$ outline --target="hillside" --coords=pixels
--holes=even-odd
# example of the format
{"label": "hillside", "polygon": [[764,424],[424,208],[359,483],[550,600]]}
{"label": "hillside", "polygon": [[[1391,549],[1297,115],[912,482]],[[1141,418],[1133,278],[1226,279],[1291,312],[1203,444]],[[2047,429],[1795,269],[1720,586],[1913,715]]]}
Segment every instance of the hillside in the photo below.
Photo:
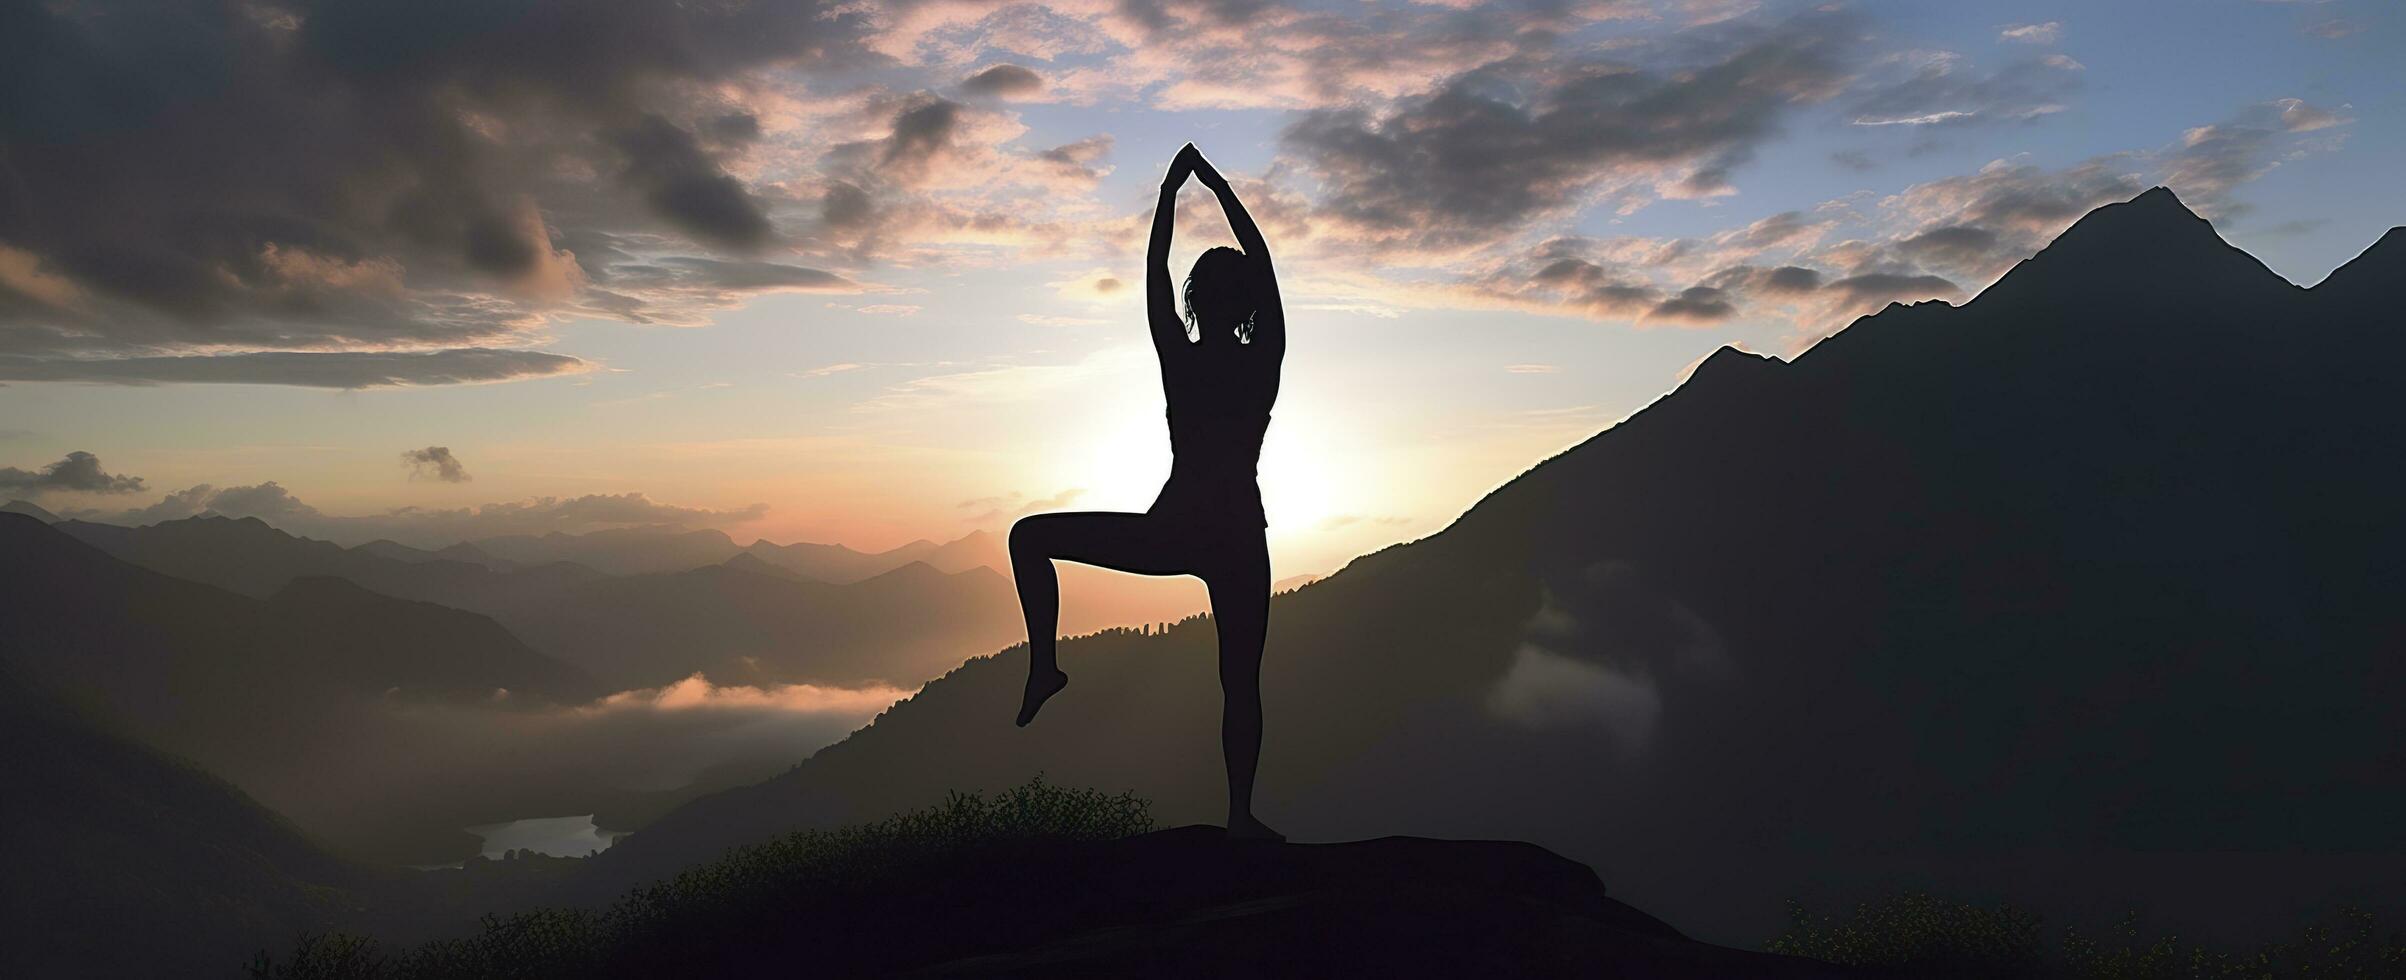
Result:
{"label": "hillside", "polygon": [[8,787],[9,802],[0,811],[0,901],[0,975],[27,977],[225,976],[259,950],[283,946],[299,933],[352,923],[355,890],[371,882],[368,872],[326,855],[284,821],[236,789],[187,763],[150,750],[36,690],[22,673],[0,664],[0,737],[10,748],[0,755],[0,784]]}
{"label": "hillside", "polygon": [[[2400,360],[2406,269],[2393,235],[2311,291],[2283,282],[2160,189],[2095,212],[1967,304],[1892,305],[1786,363],[1724,349],[1656,405],[1513,480],[1436,537],[1381,552],[1275,601],[1265,671],[1269,732],[1261,789],[1265,817],[1304,841],[1394,834],[1531,840],[1595,867],[1624,897],[1709,939],[1743,943],[1772,933],[1786,897],[1842,902],[1911,886],[2110,916],[2127,906],[2235,938],[2291,911],[2346,897],[2390,905],[2406,865],[2406,721],[2383,693],[2406,687],[2406,614],[2393,599],[2406,577],[2406,516],[2392,505],[2406,423],[2382,375]],[[1024,732],[1008,728],[1024,666],[1016,650],[968,664],[779,779],[698,801],[594,861],[589,888],[641,879],[792,826],[828,826],[925,804],[949,789],[1011,785],[1040,770],[1065,783],[1134,788],[1172,821],[1214,818],[1221,800],[1211,626],[1200,621],[1151,637],[1116,632],[1061,647],[1073,687]]]}

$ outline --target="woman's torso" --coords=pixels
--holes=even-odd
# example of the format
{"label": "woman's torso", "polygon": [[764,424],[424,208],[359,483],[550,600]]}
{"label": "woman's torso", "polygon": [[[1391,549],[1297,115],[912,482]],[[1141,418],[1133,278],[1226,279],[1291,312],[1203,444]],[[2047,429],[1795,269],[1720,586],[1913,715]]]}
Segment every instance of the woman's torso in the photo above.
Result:
{"label": "woman's torso", "polygon": [[1266,350],[1233,343],[1224,355],[1189,349],[1185,357],[1164,359],[1163,376],[1173,463],[1171,474],[1149,512],[1216,524],[1267,526],[1256,479],[1259,456],[1277,393],[1279,364]]}

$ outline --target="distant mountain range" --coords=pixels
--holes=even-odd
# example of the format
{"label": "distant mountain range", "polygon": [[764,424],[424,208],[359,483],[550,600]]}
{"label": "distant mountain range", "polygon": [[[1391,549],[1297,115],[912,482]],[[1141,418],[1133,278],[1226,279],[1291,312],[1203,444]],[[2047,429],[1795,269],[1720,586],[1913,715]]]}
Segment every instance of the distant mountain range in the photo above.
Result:
{"label": "distant mountain range", "polygon": [[[1408,834],[1533,840],[1597,867],[1616,894],[1718,942],[1756,941],[1777,928],[1783,899],[1849,900],[1906,886],[2111,916],[2133,902],[2160,922],[2202,924],[2227,938],[2334,897],[2393,903],[2406,866],[2406,658],[2406,513],[2396,505],[2406,428],[2392,376],[2406,351],[2406,234],[2395,231],[2311,290],[2281,280],[2160,189],[2093,212],[1970,302],[1890,305],[1788,363],[1723,349],[1656,405],[1512,480],[1435,537],[1380,552],[1274,602],[1265,679],[1269,716],[1261,811],[1303,840]],[[1213,629],[1202,621],[1148,636],[1123,631],[1063,644],[1072,686],[1026,731],[1009,727],[1025,665],[1017,651],[972,661],[781,778],[696,801],[591,862],[583,887],[612,890],[788,828],[855,821],[1029,778],[1139,792],[1170,822],[1216,819],[1222,807]]]}
{"label": "distant mountain range", "polygon": [[[263,598],[253,598],[122,562],[66,533],[75,522],[46,526],[21,515],[0,515],[0,612],[7,660],[32,674],[97,692],[121,714],[147,724],[198,723],[199,713],[222,710],[208,695],[240,693],[244,701],[287,702],[336,697],[491,697],[498,688],[531,698],[574,701],[605,693],[589,675],[529,649],[485,615],[375,593],[344,578],[294,574]],[[254,521],[248,528],[281,536]]]}
{"label": "distant mountain range", "polygon": [[[127,562],[264,599],[306,575],[342,578],[377,593],[484,613],[547,654],[590,670],[617,688],[656,686],[702,671],[718,682],[919,683],[975,655],[1024,639],[1001,538],[981,530],[940,545],[924,541],[871,555],[835,545],[756,543],[739,548],[721,532],[650,527],[601,532],[487,539],[429,551],[380,540],[350,548],[289,534],[257,519],[204,515],[134,528],[72,519],[55,522],[58,529]],[[1184,619],[1208,605],[1199,582],[1140,577],[1062,563],[1064,633]],[[717,566],[786,581],[789,586],[741,588],[750,579],[704,571]],[[891,575],[915,563],[944,575]],[[696,591],[705,580],[723,588]]]}
{"label": "distant mountain range", "polygon": [[[1003,536],[981,529],[941,544],[923,539],[880,552],[861,552],[839,544],[779,544],[762,539],[740,548],[724,532],[666,527],[641,527],[585,533],[485,539],[462,546],[494,559],[528,565],[567,562],[619,575],[688,571],[747,555],[793,578],[839,585],[857,583],[917,562],[955,576],[982,567],[1009,577],[1011,569]],[[1112,627],[1172,622],[1201,612],[1209,603],[1199,581],[1149,578],[1065,563],[1059,566],[1064,603],[1061,622],[1064,633],[1075,635]]]}
{"label": "distant mountain range", "polygon": [[471,609],[508,608],[517,603],[538,601],[562,589],[603,578],[603,572],[565,561],[522,566],[470,551],[425,552],[381,542],[350,548],[286,533],[253,516],[239,519],[210,515],[134,527],[70,520],[53,525],[60,531],[120,559],[159,572],[262,598],[275,594],[297,578],[320,575],[346,579],[374,592]]}
{"label": "distant mountain range", "polygon": [[679,571],[720,563],[742,551],[724,532],[713,529],[690,530],[672,526],[643,526],[570,534],[558,532],[542,535],[521,535],[487,538],[468,543],[480,554],[523,565],[569,562],[590,567],[608,574],[624,575]]}
{"label": "distant mountain range", "polygon": [[[781,545],[762,539],[745,548],[738,557],[747,557],[795,577],[836,584],[856,582],[913,562],[924,562],[943,571],[959,572],[982,562],[940,561],[932,556],[944,547],[923,538],[884,552],[864,553],[839,544],[800,543]],[[985,532],[972,532],[977,537]]]}
{"label": "distant mountain range", "polygon": [[779,544],[762,539],[740,547],[724,531],[663,525],[610,529],[577,534],[559,533],[485,538],[459,546],[491,559],[527,565],[569,561],[615,575],[677,572],[722,563],[745,553],[800,578],[831,584],[851,584],[919,561],[950,574],[985,565],[998,571],[1008,570],[1007,553],[995,535],[981,530],[942,544],[922,539],[882,552],[861,552],[840,544]]}
{"label": "distant mountain range", "polygon": [[[512,558],[487,551],[491,541],[430,552],[382,542],[350,548],[286,534],[255,518],[204,516],[132,528],[70,520],[55,529],[141,567],[254,596],[276,596],[304,577],[338,578],[375,593],[487,614],[536,648],[592,673],[610,690],[658,686],[704,671],[719,683],[914,684],[1014,641],[1022,628],[1009,583],[978,563],[955,560],[963,570],[948,576],[918,561],[841,585],[809,580],[733,547],[715,563],[675,571],[612,575],[529,548],[503,548]],[[696,545],[723,533],[645,530],[561,548],[555,553],[609,557],[611,567],[635,567],[717,555]],[[597,537],[558,535],[564,543]]]}
{"label": "distant mountain range", "polygon": [[910,687],[952,669],[970,656],[1010,645],[1023,632],[1014,591],[1004,578],[982,565],[951,575],[919,561],[843,586],[800,579],[743,553],[728,562],[679,572],[610,577],[576,585],[526,607],[495,612],[538,648],[554,651],[622,687],[655,687],[701,671],[720,684],[799,682],[852,685],[874,682]]}

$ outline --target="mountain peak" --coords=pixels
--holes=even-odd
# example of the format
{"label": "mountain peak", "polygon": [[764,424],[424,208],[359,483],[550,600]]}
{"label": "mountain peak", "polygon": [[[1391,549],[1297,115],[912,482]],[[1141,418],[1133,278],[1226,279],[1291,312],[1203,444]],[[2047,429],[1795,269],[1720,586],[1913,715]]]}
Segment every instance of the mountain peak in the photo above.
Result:
{"label": "mountain peak", "polygon": [[1690,376],[1690,381],[1710,375],[1715,376],[1725,373],[1742,373],[1757,369],[1774,366],[1782,363],[1775,358],[1746,351],[1734,345],[1723,345],[1700,362]]}
{"label": "mountain peak", "polygon": [[2034,302],[2048,308],[2069,305],[2085,309],[2136,303],[2152,307],[2168,299],[2212,305],[2230,301],[2250,292],[2296,289],[2252,256],[2224,240],[2209,221],[2187,208],[2170,189],[2158,186],[2123,202],[2100,206],[2080,218],[2033,257],[2019,264],[1967,305]]}
{"label": "mountain peak", "polygon": [[2114,239],[2118,247],[2125,236],[2135,236],[2152,248],[2208,241],[2227,248],[2210,223],[2190,209],[2167,187],[2156,186],[2125,202],[2103,205],[2085,214],[2056,238],[2045,251],[2054,251],[2067,245],[2077,246],[2090,239]]}
{"label": "mountain peak", "polygon": [[2125,203],[2135,207],[2162,209],[2166,208],[2177,209],[2179,213],[2193,217],[2195,213],[2189,210],[2168,187],[2158,184]]}

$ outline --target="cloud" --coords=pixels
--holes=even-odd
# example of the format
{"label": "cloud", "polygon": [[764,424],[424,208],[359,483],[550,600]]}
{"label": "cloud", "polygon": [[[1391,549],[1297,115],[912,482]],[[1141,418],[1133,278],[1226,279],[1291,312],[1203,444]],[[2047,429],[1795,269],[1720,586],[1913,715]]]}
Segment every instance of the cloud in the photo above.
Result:
{"label": "cloud", "polygon": [[1897,243],[1900,252],[1919,263],[1950,267],[1977,268],[1990,258],[1999,241],[1999,235],[1994,231],[1970,225],[1946,225],[1920,232]]}
{"label": "cloud", "polygon": [[1786,107],[1833,96],[1844,80],[1842,18],[1805,19],[1748,38],[1700,64],[1675,70],[1644,70],[1613,62],[1504,59],[1455,76],[1386,110],[1352,107],[1315,109],[1302,114],[1281,134],[1281,149],[1320,185],[1314,218],[1366,243],[1442,249],[1491,242],[1538,218],[1560,214],[1603,194],[1619,192],[1691,197],[1727,192],[1729,173],[1770,136]]}
{"label": "cloud", "polygon": [[37,472],[14,467],[0,467],[0,493],[38,494],[48,492],[127,493],[145,490],[144,482],[140,477],[110,474],[104,471],[97,456],[88,452],[74,451],[57,461],[44,466]]}
{"label": "cloud", "polygon": [[2269,107],[2277,111],[2279,128],[2286,132],[2310,132],[2344,124],[2351,121],[2339,112],[2314,106],[2294,97],[2270,102]]}
{"label": "cloud", "polygon": [[657,115],[645,115],[637,124],[609,133],[608,141],[624,156],[622,180],[640,192],[653,210],[675,227],[705,242],[747,251],[764,246],[773,231],[760,206],[739,181],[728,175],[692,132]]}
{"label": "cloud", "polygon": [[1640,754],[1648,746],[1663,710],[1661,690],[1651,677],[1626,672],[1606,664],[1586,662],[1526,644],[1516,648],[1509,668],[1488,693],[1486,704],[1491,713],[1523,728],[1540,729],[1593,725],[1605,728],[1626,757]]}
{"label": "cloud", "polygon": [[67,516],[82,520],[126,526],[139,526],[209,514],[231,517],[256,517],[297,533],[324,515],[273,480],[254,485],[219,488],[204,483],[166,494],[158,503],[146,507],[115,511],[88,509],[69,512]]}
{"label": "cloud", "polygon": [[[763,249],[779,242],[776,190],[743,178],[761,119],[741,103],[749,73],[770,68],[805,74],[870,64],[863,9],[831,3],[687,4],[634,0],[531,6],[502,16],[483,4],[406,7],[377,3],[155,5],[127,0],[16,7],[0,37],[0,103],[11,107],[0,138],[0,345],[13,380],[218,381],[257,369],[161,359],[228,352],[389,355],[522,346],[548,317],[567,311],[612,316],[611,302],[586,303],[587,276],[605,279],[612,256],[563,246],[604,236],[658,256]],[[283,364],[265,382],[353,387],[523,378],[552,371],[482,371],[463,378],[445,371],[293,382]]]}
{"label": "cloud", "polygon": [[959,87],[964,94],[977,97],[1018,98],[1033,96],[1045,88],[1044,78],[1033,70],[1014,64],[1002,63],[990,66],[963,79]]}
{"label": "cloud", "polygon": [[1700,326],[1716,324],[1728,319],[1735,314],[1736,309],[1725,290],[1709,286],[1691,286],[1659,303],[1645,314],[1645,320],[1677,322]]}
{"label": "cloud", "polygon": [[[1131,307],[1143,213],[1107,180],[1122,149],[1110,134],[1060,129],[1058,106],[1274,110],[1285,123],[1260,170],[1236,177],[1290,269],[1296,309],[1396,312],[1420,303],[1510,308],[1643,324],[1706,324],[1776,312],[1813,321],[1888,282],[1974,286],[2027,248],[2045,219],[1955,214],[1942,223],[1858,197],[1677,239],[1583,238],[1658,200],[1732,195],[1757,149],[1828,105],[1865,147],[1833,152],[1839,166],[1872,167],[1875,146],[1932,146],[1946,128],[2033,120],[2067,107],[2084,84],[2080,62],[2041,46],[1900,51],[1864,16],[1826,8],[1794,19],[1744,3],[1658,5],[1625,0],[1345,3],[1286,0],[887,0],[735,5],[603,0],[495,16],[471,3],[401,17],[376,4],[233,3],[138,17],[131,0],[31,7],[0,43],[5,104],[29,106],[0,129],[0,379],[139,384],[216,381],[349,388],[538,378],[596,367],[544,349],[552,325],[589,317],[686,326],[769,292],[888,293],[864,268],[930,270],[1054,261],[1064,291],[1093,308],[1029,313],[1027,322],[1065,326]],[[2344,132],[2347,108],[2299,103],[2213,124],[2190,145],[2135,151],[2107,168],[2225,189]],[[1994,24],[2004,41],[2060,42],[2061,23]],[[852,309],[900,313],[909,303],[869,302]],[[1331,259],[1376,257],[1359,273]]]}
{"label": "cloud", "polygon": [[411,468],[411,479],[430,476],[442,482],[459,483],[473,480],[462,464],[452,453],[448,447],[430,446],[424,448],[404,451],[401,455],[403,463]]}
{"label": "cloud", "polygon": [[2280,100],[2246,108],[2230,122],[2200,128],[2168,151],[2129,151],[2050,170],[2016,159],[1995,160],[1972,173],[1939,178],[1881,197],[1863,191],[1804,209],[1780,212],[1700,238],[1558,236],[1501,257],[1463,261],[1468,270],[1453,281],[1400,286],[1410,301],[1475,308],[1499,307],[1628,323],[1707,325],[1746,315],[1786,317],[1797,329],[1800,344],[1825,335],[1848,319],[1893,301],[1960,300],[2034,253],[2075,220],[2097,207],[2131,198],[2153,182],[2178,180],[2209,201],[2285,158],[2329,145],[2348,120],[2344,110]]}
{"label": "cloud", "polygon": [[892,687],[842,688],[808,684],[788,684],[761,686],[722,686],[713,684],[699,672],[676,683],[659,688],[630,690],[612,694],[572,709],[578,714],[590,716],[639,711],[658,712],[837,712],[866,715],[876,712],[911,694],[906,690]]}
{"label": "cloud", "polygon": [[1113,144],[1110,136],[1094,136],[1034,152],[1014,145],[1029,129],[1015,114],[992,106],[955,101],[929,91],[899,93],[880,91],[868,95],[851,115],[853,137],[831,145],[817,157],[819,230],[828,242],[855,254],[908,263],[959,257],[945,246],[978,245],[1015,247],[1014,261],[1064,248],[1073,239],[1095,246],[1098,225],[1060,218],[1061,212],[1082,210],[1069,202],[1088,192],[1109,169],[1103,162]]}
{"label": "cloud", "polygon": [[1989,123],[2024,122],[2064,110],[2071,94],[2080,88],[2082,74],[2078,62],[2058,56],[2018,60],[1986,73],[1966,66],[1964,57],[1951,52],[1915,52],[1885,60],[1871,82],[1860,87],[1849,101],[1849,121],[1855,126],[1958,126]]}
{"label": "cloud", "polygon": [[1504,369],[1507,373],[1518,374],[1555,374],[1560,372],[1561,368],[1557,365],[1537,363],[1507,364]]}
{"label": "cloud", "polygon": [[2345,125],[2353,120],[2335,110],[2315,106],[2298,99],[2289,98],[2244,107],[2220,122],[2194,127],[2184,132],[2179,142],[2162,155],[2162,181],[2208,217],[2236,214],[2244,209],[2228,195],[2238,186],[2261,177],[2286,161],[2315,151],[2335,148],[2343,137],[2339,134],[2305,135]]}
{"label": "cloud", "polygon": [[1592,241],[1576,238],[1559,238],[1544,242],[1527,253],[1505,262],[1461,290],[1473,299],[1483,299],[1503,305],[1557,312],[1568,311],[1599,319],[1632,318],[1659,302],[1661,291],[1645,280],[1644,274],[1621,263],[1603,261]]}
{"label": "cloud", "polygon": [[1116,140],[1110,135],[1099,135],[1045,150],[1035,155],[1035,160],[1052,165],[1068,180],[1091,182],[1107,175],[1111,169],[1100,162],[1111,153]]}
{"label": "cloud", "polygon": [[613,268],[611,282],[651,289],[672,288],[683,290],[710,289],[747,292],[804,291],[853,292],[862,287],[839,274],[818,269],[760,261],[735,261],[695,257],[666,257],[654,263]]}
{"label": "cloud", "polygon": [[1506,669],[1486,694],[1489,713],[1513,725],[1536,729],[1595,727],[1607,732],[1624,758],[1644,754],[1679,683],[1724,683],[1737,673],[1719,631],[1684,604],[1647,586],[1637,568],[1625,562],[1608,561],[1592,564],[1574,576],[1559,576],[1542,589],[1539,610],[1523,624],[1521,641]]}
{"label": "cloud", "polygon": [[[686,256],[628,257],[590,277],[590,288],[580,295],[579,309],[632,322],[694,327],[709,322],[708,314],[760,295],[776,293],[859,294],[878,289],[831,271],[774,261]],[[595,235],[588,246],[615,253],[621,246],[638,247]]]}
{"label": "cloud", "polygon": [[2060,22],[2050,21],[2041,23],[2008,25],[2000,29],[1998,37],[1999,42],[2042,44],[2053,44],[2059,41],[2063,34],[2063,26]]}
{"label": "cloud", "polygon": [[1939,297],[1960,297],[1963,291],[1953,283],[1941,277],[1923,274],[1872,272],[1847,277],[1830,282],[1826,288],[1842,294],[1857,305],[1882,303],[1890,301]]}
{"label": "cloud", "polygon": [[497,382],[589,372],[596,366],[576,357],[539,351],[470,348],[419,352],[321,352],[275,351],[153,357],[51,358],[0,355],[0,381],[60,381],[128,385],[176,383],[214,383],[280,385],[348,389]]}
{"label": "cloud", "polygon": [[227,516],[286,520],[319,516],[317,509],[304,503],[273,480],[254,486],[228,488],[216,492],[208,498],[208,509]]}
{"label": "cloud", "polygon": [[1945,224],[2029,232],[2049,238],[2089,211],[2104,204],[2129,199],[2147,186],[2133,170],[2140,160],[2104,156],[2056,172],[2013,160],[1995,160],[1973,173],[1918,184],[1880,201],[1881,210],[1914,226],[1915,232]]}
{"label": "cloud", "polygon": [[1109,302],[1122,300],[1134,295],[1127,281],[1107,269],[1095,268],[1073,278],[1046,283],[1063,298],[1091,302]]}
{"label": "cloud", "polygon": [[282,789],[283,797],[304,802],[338,798],[424,826],[439,826],[493,799],[516,800],[538,812],[584,812],[596,787],[657,791],[758,781],[790,767],[796,755],[835,742],[911,691],[885,687],[848,688],[806,684],[722,685],[691,677],[662,687],[619,692],[580,704],[538,704],[514,697],[476,703],[389,698],[358,707],[352,726],[317,748],[353,762],[338,773],[312,769],[292,775],[304,784]]}
{"label": "cloud", "polygon": [[862,364],[849,362],[842,362],[813,368],[793,373],[794,377],[805,379],[814,379],[857,370],[867,366]]}
{"label": "cloud", "polygon": [[1772,293],[1790,293],[1809,292],[1819,287],[1820,275],[1816,270],[1794,266],[1784,266],[1770,270],[1761,281],[1759,288]]}
{"label": "cloud", "polygon": [[1751,255],[1768,249],[1809,244],[1826,234],[1834,222],[1792,210],[1774,214],[1741,227],[1715,234],[1711,239],[1712,244],[1728,253]]}

